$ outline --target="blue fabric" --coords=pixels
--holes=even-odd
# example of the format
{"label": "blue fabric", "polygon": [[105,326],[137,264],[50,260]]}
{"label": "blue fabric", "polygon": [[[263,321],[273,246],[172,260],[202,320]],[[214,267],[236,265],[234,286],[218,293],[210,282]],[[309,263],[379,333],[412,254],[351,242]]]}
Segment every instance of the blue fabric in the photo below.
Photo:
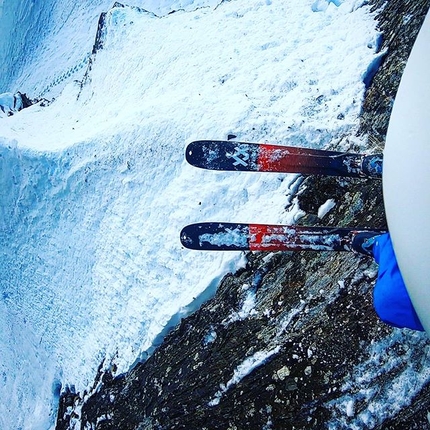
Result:
{"label": "blue fabric", "polygon": [[400,328],[409,328],[414,330],[425,331],[420,322],[410,299],[399,268],[397,262],[389,233],[377,237],[374,244],[373,249],[374,258],[379,265],[378,278],[374,290],[374,305],[376,312],[382,321],[392,326]]}

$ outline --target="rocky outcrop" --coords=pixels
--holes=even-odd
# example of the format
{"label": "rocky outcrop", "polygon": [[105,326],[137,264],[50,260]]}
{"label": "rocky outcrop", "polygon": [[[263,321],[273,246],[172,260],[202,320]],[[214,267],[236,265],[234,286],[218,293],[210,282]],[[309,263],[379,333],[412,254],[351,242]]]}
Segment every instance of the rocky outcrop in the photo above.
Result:
{"label": "rocky outcrop", "polygon": [[400,80],[415,37],[420,28],[428,8],[428,1],[389,1],[377,0],[372,2],[375,11],[383,7],[383,12],[378,15],[379,26],[383,39],[381,46],[381,51],[388,50],[385,58],[368,91],[362,107],[361,123],[360,132],[369,136],[369,143],[370,147],[383,146],[390,116],[391,110]]}
{"label": "rocky outcrop", "polygon": [[77,98],[79,99],[84,87],[90,80],[90,74],[97,56],[97,53],[104,48],[106,41],[106,33],[108,30],[108,19],[116,10],[126,8],[134,10],[140,13],[144,13],[156,17],[156,15],[150,12],[145,9],[135,6],[126,6],[119,2],[115,2],[112,7],[108,12],[104,12],[100,14],[98,22],[96,34],[92,49],[91,54],[88,59],[87,67],[83,77],[81,81],[78,81],[80,87],[80,91]]}
{"label": "rocky outcrop", "polygon": [[[182,320],[150,357],[126,374],[116,375],[114,369],[99,375],[92,393],[64,393],[60,400],[57,430],[78,429],[308,429],[336,428],[421,429],[430,428],[427,416],[430,394],[426,355],[430,347],[426,335],[392,329],[379,321],[372,307],[372,291],[377,269],[371,259],[346,253],[249,253],[247,267],[223,279],[215,296],[192,315]],[[393,0],[387,3],[377,0],[374,4],[383,38],[380,48],[388,51],[371,79],[362,111],[360,134],[367,138],[369,152],[380,152],[383,148],[391,107],[408,54],[430,4],[429,0]],[[338,202],[324,220],[324,224],[385,226],[381,182],[365,180],[308,177],[300,184],[298,195],[300,206],[307,213],[302,223],[318,223],[317,210],[329,197]]]}

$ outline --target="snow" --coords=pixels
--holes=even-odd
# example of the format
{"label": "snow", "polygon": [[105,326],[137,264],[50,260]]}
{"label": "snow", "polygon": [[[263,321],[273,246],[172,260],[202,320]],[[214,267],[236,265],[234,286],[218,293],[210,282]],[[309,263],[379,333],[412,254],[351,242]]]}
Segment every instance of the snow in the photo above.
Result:
{"label": "snow", "polygon": [[211,325],[211,330],[206,334],[203,340],[203,345],[206,346],[214,342],[217,338],[217,334],[214,328]]}
{"label": "snow", "polygon": [[226,318],[223,322],[224,326],[228,327],[231,323],[249,318],[256,315],[258,313],[255,309],[256,303],[256,289],[247,284],[244,284],[241,289],[244,294],[242,300],[241,306],[239,310],[234,312]]}
{"label": "snow", "polygon": [[[242,140],[322,148],[334,141],[342,149],[344,135],[354,136],[369,65],[377,58],[375,21],[364,1],[318,2],[318,14],[312,11],[312,2],[180,0],[140,0],[135,8],[113,8],[111,0],[46,2],[2,0],[0,4],[0,60],[5,69],[0,78],[0,93],[21,91],[30,97],[50,100],[0,119],[0,257],[0,343],[2,351],[0,395],[1,399],[0,428],[46,429],[53,427],[59,390],[70,383],[80,392],[90,387],[101,361],[107,369],[114,362],[121,373],[127,370],[138,360],[148,356],[170,327],[212,295],[221,276],[244,265],[241,253],[200,253],[182,249],[178,234],[185,224],[202,221],[226,221],[292,224],[301,211],[292,197],[299,183],[296,175],[205,172],[185,164],[183,152],[187,142],[199,139],[224,139],[232,133]],[[224,387],[231,387],[277,350],[267,350],[247,358]],[[91,54],[100,13],[107,11],[102,51]],[[253,292],[248,292],[241,311],[244,317],[252,314]],[[292,310],[281,331],[300,310]],[[207,342],[212,341],[217,333],[208,333]]]}
{"label": "snow", "polygon": [[232,386],[236,385],[244,378],[248,375],[254,370],[263,364],[272,356],[280,351],[280,347],[277,346],[269,350],[258,351],[252,355],[248,357],[241,363],[236,367],[230,380],[225,384],[221,384],[220,390],[216,392],[213,399],[211,399],[208,405],[213,407],[218,405],[222,397]]}
{"label": "snow", "polygon": [[221,246],[230,246],[241,247],[246,248],[248,241],[248,237],[243,234],[243,230],[238,228],[232,229],[227,228],[225,232],[213,234],[203,234],[199,237],[200,244],[207,242],[212,245]]}
{"label": "snow", "polygon": [[[430,379],[430,371],[427,364],[430,352],[430,346],[426,345],[423,350],[421,360],[416,361],[412,357],[416,352],[412,345],[420,343],[425,337],[425,333],[397,329],[393,335],[379,342],[374,343],[368,347],[366,352],[368,359],[356,367],[348,382],[343,385],[341,396],[330,403],[333,410],[333,418],[327,424],[329,429],[347,428],[357,430],[361,429],[365,426],[372,428],[381,423],[381,417],[392,416],[402,409],[408,406],[421,389]],[[355,401],[366,405],[365,409],[356,410]],[[357,393],[355,400],[349,393]],[[401,368],[401,372],[393,372]]]}
{"label": "snow", "polygon": [[335,199],[328,199],[324,204],[319,207],[318,212],[318,218],[322,219],[336,204],[334,200]]}

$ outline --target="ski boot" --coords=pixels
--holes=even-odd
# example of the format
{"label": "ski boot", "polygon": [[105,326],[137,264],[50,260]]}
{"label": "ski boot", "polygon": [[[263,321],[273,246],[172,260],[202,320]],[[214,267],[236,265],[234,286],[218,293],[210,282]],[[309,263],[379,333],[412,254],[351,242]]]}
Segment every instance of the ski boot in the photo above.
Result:
{"label": "ski boot", "polygon": [[382,233],[376,232],[368,231],[370,232],[359,232],[353,235],[351,243],[351,247],[353,251],[361,254],[369,256],[373,256],[373,247],[375,243],[376,238]]}

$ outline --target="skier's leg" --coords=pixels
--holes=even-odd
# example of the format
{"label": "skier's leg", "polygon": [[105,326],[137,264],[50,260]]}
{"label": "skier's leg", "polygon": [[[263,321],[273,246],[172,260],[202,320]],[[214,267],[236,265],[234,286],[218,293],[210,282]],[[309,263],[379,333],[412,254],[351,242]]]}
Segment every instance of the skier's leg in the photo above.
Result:
{"label": "skier's leg", "polygon": [[374,290],[374,304],[375,310],[379,317],[386,323],[392,326],[402,328],[424,331],[409,296],[399,268],[389,233],[378,236],[374,242],[373,250],[375,261],[379,264],[378,277]]}

